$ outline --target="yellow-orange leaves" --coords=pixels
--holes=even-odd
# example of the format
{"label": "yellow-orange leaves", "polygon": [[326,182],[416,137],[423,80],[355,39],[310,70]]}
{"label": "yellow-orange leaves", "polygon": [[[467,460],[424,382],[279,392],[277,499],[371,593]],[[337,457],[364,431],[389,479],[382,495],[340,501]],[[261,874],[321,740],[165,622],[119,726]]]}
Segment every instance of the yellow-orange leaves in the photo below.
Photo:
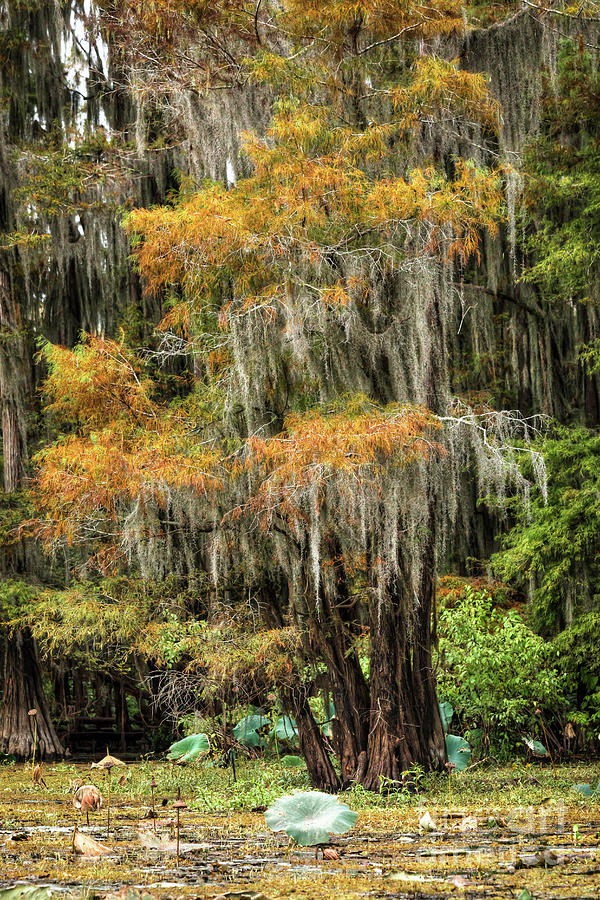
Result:
{"label": "yellow-orange leaves", "polygon": [[364,480],[389,467],[405,465],[417,459],[426,459],[433,453],[442,452],[442,445],[432,437],[441,426],[435,416],[424,407],[391,405],[383,408],[359,398],[349,403],[345,410],[327,413],[322,411],[291,415],[285,420],[285,432],[271,439],[250,438],[248,465],[261,467],[266,475],[252,504],[257,508],[272,508],[276,505],[293,517],[296,506],[295,496],[300,496],[303,488],[313,484],[320,493],[325,483],[333,476]]}
{"label": "yellow-orange leaves", "polygon": [[150,420],[155,418],[155,409],[150,400],[151,386],[150,380],[142,376],[140,366],[133,353],[118,342],[106,338],[84,335],[82,343],[72,350],[46,342],[42,351],[50,369],[45,385],[45,391],[50,401],[47,408],[68,421],[85,423],[88,427],[97,427],[119,419],[131,420],[139,425],[150,426]]}
{"label": "yellow-orange leaves", "polygon": [[368,204],[373,223],[382,228],[394,229],[401,220],[414,220],[427,226],[425,249],[435,252],[445,252],[449,258],[458,256],[465,260],[474,255],[478,257],[481,230],[484,226],[494,233],[503,208],[504,201],[499,177],[458,160],[456,166],[457,174],[453,181],[445,181],[433,169],[413,172],[410,179],[397,178],[383,179],[377,182],[370,193]]}
{"label": "yellow-orange leaves", "polygon": [[500,109],[499,104],[490,96],[487,80],[483,74],[468,72],[459,68],[457,61],[452,62],[431,56],[423,56],[418,59],[413,68],[413,74],[409,85],[396,88],[391,91],[394,104],[397,113],[414,120],[428,115],[454,117],[459,116],[484,125],[492,132],[498,132]]}
{"label": "yellow-orange leaves", "polygon": [[39,517],[37,532],[47,544],[95,539],[106,547],[120,542],[123,517],[135,502],[164,506],[172,491],[187,489],[200,496],[222,487],[219,454],[201,441],[196,441],[179,409],[171,409],[152,402],[149,378],[142,375],[142,367],[132,352],[117,342],[101,338],[86,337],[85,342],[72,351],[47,344],[44,351],[51,370],[44,389],[51,400],[50,408],[59,415],[77,423],[81,432],[43,450],[35,457],[39,470],[34,485],[34,499]]}
{"label": "yellow-orange leaves", "polygon": [[146,503],[152,500],[162,507],[171,491],[186,488],[201,496],[222,486],[217,453],[204,449],[182,453],[168,428],[163,426],[163,434],[147,433],[127,438],[111,428],[85,437],[72,437],[41,452],[36,458],[39,469],[34,485],[34,499],[39,517],[37,533],[48,544],[64,540],[69,544],[82,540],[90,540],[96,533],[102,543],[120,542],[122,521],[132,502]]}
{"label": "yellow-orange leaves", "polygon": [[[245,307],[265,304],[265,298],[276,298],[277,288],[289,279],[290,266],[303,268],[330,259],[337,251],[346,254],[377,246],[383,241],[400,256],[405,253],[406,228],[413,224],[424,223],[419,242],[412,247],[412,253],[425,249],[465,258],[477,252],[482,227],[494,229],[504,207],[498,176],[458,161],[454,180],[449,180],[433,169],[416,170],[407,178],[396,176],[377,177],[360,167],[358,157],[369,154],[382,136],[375,134],[365,141],[348,129],[327,127],[327,111],[302,104],[283,104],[265,140],[247,135],[246,148],[256,173],[229,190],[216,186],[205,188],[175,209],[138,210],[128,216],[127,229],[134,237],[134,251],[147,288],[153,292],[176,283],[184,286],[186,299],[199,307],[209,304],[226,305],[232,300],[242,301]],[[352,293],[346,286],[337,282],[334,289]],[[333,286],[321,280],[317,287],[327,290]],[[186,307],[183,318],[189,323],[190,311]]]}
{"label": "yellow-orange leaves", "polygon": [[285,21],[298,33],[310,34],[319,33],[321,40],[331,39],[338,33],[362,28],[373,39],[386,39],[405,32],[416,32],[418,36],[427,36],[460,30],[463,26],[462,5],[458,0],[433,0],[429,4],[406,0],[284,0]]}

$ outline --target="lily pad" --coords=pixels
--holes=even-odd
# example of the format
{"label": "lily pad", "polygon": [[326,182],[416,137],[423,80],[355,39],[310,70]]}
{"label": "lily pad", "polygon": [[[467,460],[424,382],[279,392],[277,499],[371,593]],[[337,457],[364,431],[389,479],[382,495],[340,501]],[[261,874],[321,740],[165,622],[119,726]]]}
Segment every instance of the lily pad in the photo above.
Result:
{"label": "lily pad", "polygon": [[47,900],[61,893],[61,888],[48,885],[35,885],[22,883],[6,888],[0,890],[0,900]]}
{"label": "lily pad", "polygon": [[540,742],[532,739],[533,738],[523,738],[523,741],[529,749],[533,754],[540,757],[544,757],[549,755],[547,748]]}
{"label": "lily pad", "polygon": [[295,719],[288,716],[282,716],[277,719],[273,730],[277,736],[278,740],[292,742],[296,741],[298,735],[298,731]]}
{"label": "lily pad", "polygon": [[126,763],[115,757],[111,755],[107,752],[106,756],[98,762],[91,763],[91,768],[97,768],[102,769],[109,772],[115,767],[125,766]]}
{"label": "lily pad", "polygon": [[259,733],[259,729],[270,724],[270,719],[263,715],[259,714],[252,714],[241,719],[233,729],[233,734],[238,741],[248,747],[256,748],[263,745],[263,739]]}
{"label": "lily pad", "polygon": [[419,820],[419,830],[424,832],[435,831],[437,827],[431,816],[429,811],[426,811],[423,815]]}
{"label": "lily pad", "polygon": [[76,829],[73,836],[72,845],[74,852],[88,858],[96,858],[104,856],[114,855],[115,851],[103,844],[97,841],[90,836],[80,832]]}
{"label": "lily pad", "polygon": [[303,758],[299,756],[295,755],[284,755],[280,760],[282,767],[293,768],[299,768],[305,766],[305,762]]}
{"label": "lily pad", "polygon": [[265,811],[265,822],[272,831],[284,831],[300,846],[312,846],[329,842],[330,833],[343,834],[354,826],[358,814],[350,810],[348,806],[340,802],[336,796],[317,791],[297,792],[278,799]]}
{"label": "lily pad", "polygon": [[210,748],[210,742],[208,737],[204,732],[199,734],[191,735],[179,741],[174,743],[168,748],[167,757],[172,760],[181,763],[189,763],[194,761],[202,754],[207,752]]}
{"label": "lily pad", "polygon": [[590,799],[600,797],[600,781],[594,789],[590,784],[584,783],[578,784],[573,786],[573,790],[577,791],[579,793],[586,799]]}
{"label": "lily pad", "polygon": [[442,725],[444,733],[448,733],[449,728],[454,712],[452,705],[446,701],[439,701],[439,708]]}
{"label": "lily pad", "polygon": [[454,764],[456,771],[462,771],[468,766],[471,754],[471,749],[469,743],[459,736],[447,734],[445,739],[448,762]]}

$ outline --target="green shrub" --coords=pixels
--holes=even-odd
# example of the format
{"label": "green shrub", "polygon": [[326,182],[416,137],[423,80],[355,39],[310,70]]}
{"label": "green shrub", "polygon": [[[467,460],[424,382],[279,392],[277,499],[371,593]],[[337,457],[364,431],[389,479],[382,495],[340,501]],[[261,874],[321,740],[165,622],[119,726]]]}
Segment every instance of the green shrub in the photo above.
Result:
{"label": "green shrub", "polygon": [[574,623],[559,634],[553,641],[557,662],[565,673],[568,683],[570,707],[567,715],[572,722],[581,727],[587,744],[597,744],[600,731],[600,659],[597,648],[600,644],[600,612],[590,612],[577,618]]}
{"label": "green shrub", "polygon": [[551,716],[565,705],[566,679],[552,667],[552,647],[525,624],[516,610],[503,611],[495,608],[489,592],[466,585],[463,592],[456,597],[454,606],[443,609],[439,616],[438,689],[440,698],[450,702],[462,725],[463,733],[478,752],[506,757],[522,744],[522,736],[537,734],[539,730],[538,708],[546,716]]}

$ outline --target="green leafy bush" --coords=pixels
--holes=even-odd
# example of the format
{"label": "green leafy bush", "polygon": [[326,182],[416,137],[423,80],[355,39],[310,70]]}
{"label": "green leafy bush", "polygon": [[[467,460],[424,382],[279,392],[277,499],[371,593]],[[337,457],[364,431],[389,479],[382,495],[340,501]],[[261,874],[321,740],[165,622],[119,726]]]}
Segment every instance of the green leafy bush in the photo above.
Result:
{"label": "green leafy bush", "polygon": [[475,590],[467,584],[452,607],[441,610],[439,620],[439,660],[438,683],[439,694],[452,705],[466,737],[481,751],[505,757],[522,744],[522,734],[533,734],[538,728],[536,708],[548,713],[554,713],[565,705],[565,679],[554,670],[551,661],[551,646],[526,625],[516,610],[505,611],[494,608],[492,596],[486,590]]}
{"label": "green leafy bush", "polygon": [[545,498],[534,488],[531,508],[520,510],[516,524],[506,537],[503,550],[491,560],[498,574],[517,588],[532,590],[532,613],[534,626],[544,635],[550,636],[569,626],[576,617],[596,607],[600,591],[600,434],[581,427],[571,429],[558,426],[541,447],[548,475],[548,492]]}
{"label": "green leafy bush", "polygon": [[581,616],[553,640],[557,661],[568,680],[570,707],[567,717],[575,724],[582,728],[587,743],[597,742],[600,731],[600,657],[597,650],[600,645],[600,612],[590,612]]}

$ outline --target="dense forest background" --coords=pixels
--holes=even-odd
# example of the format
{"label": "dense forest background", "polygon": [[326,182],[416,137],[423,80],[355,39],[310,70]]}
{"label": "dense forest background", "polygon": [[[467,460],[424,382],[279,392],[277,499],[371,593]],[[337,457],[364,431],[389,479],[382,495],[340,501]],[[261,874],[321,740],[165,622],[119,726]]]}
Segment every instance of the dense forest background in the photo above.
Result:
{"label": "dense forest background", "polygon": [[194,0],[4,0],[0,14],[0,392],[2,407],[0,751],[26,759],[37,733],[42,756],[116,747],[138,752],[159,749],[178,731],[208,731],[222,750],[236,742],[232,726],[249,711],[292,715],[313,784],[334,789],[353,780],[376,790],[414,764],[440,769],[445,763],[444,727],[436,696],[452,704],[456,726],[482,756],[523,752],[525,739],[542,739],[554,753],[597,752],[600,726],[599,593],[600,367],[599,275],[600,219],[600,10],[597,3],[477,2],[390,0],[225,0],[217,4]]}

